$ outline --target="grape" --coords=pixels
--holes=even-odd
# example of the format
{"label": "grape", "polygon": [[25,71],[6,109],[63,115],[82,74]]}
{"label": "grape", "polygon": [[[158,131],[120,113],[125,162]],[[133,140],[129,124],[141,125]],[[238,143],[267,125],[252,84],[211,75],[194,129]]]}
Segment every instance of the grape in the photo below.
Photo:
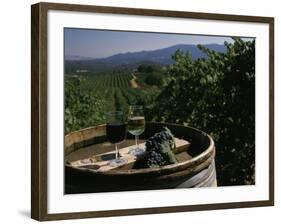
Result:
{"label": "grape", "polygon": [[165,130],[155,134],[155,135],[149,138],[146,142],[146,146],[145,165],[147,167],[158,167],[166,165],[177,162],[172,150],[175,146],[175,142],[174,137],[171,132],[168,128],[165,128]]}

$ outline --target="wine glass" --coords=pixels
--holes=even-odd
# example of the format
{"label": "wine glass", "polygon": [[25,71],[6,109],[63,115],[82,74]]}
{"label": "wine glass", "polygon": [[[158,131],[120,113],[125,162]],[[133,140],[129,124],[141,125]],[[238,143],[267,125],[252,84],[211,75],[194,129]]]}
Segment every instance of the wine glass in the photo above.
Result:
{"label": "wine glass", "polygon": [[115,166],[119,166],[123,165],[128,162],[127,161],[126,159],[120,157],[119,151],[118,148],[118,143],[120,143],[125,140],[126,136],[126,125],[123,113],[122,111],[115,111],[107,113],[106,120],[107,118],[106,130],[107,138],[110,143],[115,144],[116,158],[110,161],[108,165]]}
{"label": "wine glass", "polygon": [[132,105],[134,106],[129,106],[128,123],[128,132],[135,136],[135,147],[131,149],[130,148],[129,154],[136,156],[142,155],[145,151],[145,149],[144,148],[140,148],[138,144],[139,136],[140,135],[144,132],[145,128],[145,119],[143,109],[143,107],[139,105]]}

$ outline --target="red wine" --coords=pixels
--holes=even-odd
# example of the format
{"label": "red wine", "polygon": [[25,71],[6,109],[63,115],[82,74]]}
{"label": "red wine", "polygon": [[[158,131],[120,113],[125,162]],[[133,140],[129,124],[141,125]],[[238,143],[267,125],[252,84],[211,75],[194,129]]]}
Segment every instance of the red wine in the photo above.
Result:
{"label": "red wine", "polygon": [[113,143],[111,144],[122,142],[126,137],[126,124],[124,123],[115,123],[113,124],[107,124],[106,127],[107,138],[109,142]]}

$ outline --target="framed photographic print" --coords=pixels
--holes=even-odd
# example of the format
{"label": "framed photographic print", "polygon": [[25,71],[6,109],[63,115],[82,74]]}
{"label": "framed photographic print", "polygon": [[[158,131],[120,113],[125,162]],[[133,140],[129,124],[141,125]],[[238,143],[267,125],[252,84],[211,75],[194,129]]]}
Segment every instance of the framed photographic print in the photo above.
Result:
{"label": "framed photographic print", "polygon": [[274,202],[274,18],[189,12],[48,3],[32,4],[32,67],[32,218],[42,221],[51,220],[130,215],[263,206],[272,206]]}

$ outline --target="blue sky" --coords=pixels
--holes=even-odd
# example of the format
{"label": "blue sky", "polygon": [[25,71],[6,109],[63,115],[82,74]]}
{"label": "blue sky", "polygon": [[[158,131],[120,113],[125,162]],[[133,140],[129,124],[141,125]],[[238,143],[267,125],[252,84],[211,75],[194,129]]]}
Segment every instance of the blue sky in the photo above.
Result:
{"label": "blue sky", "polygon": [[153,50],[167,47],[178,44],[208,44],[212,43],[223,44],[225,41],[232,42],[231,37],[210,36],[198,35],[176,34],[170,34],[137,32],[117,31],[87,29],[65,28],[64,32],[65,42],[65,56],[76,56],[96,58],[101,58],[110,56],[119,53],[133,52],[145,50]]}

